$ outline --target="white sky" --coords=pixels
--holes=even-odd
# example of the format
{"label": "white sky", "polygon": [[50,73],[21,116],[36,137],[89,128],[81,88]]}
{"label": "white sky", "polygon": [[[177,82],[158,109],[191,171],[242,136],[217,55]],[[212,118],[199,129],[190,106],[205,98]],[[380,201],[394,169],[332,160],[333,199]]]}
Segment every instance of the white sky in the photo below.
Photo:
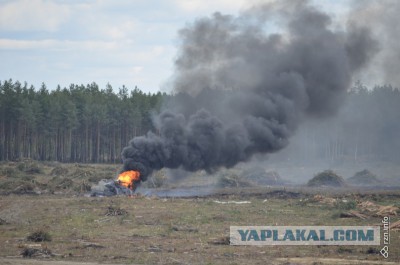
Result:
{"label": "white sky", "polygon": [[[0,80],[11,79],[33,84],[37,89],[43,81],[49,89],[54,89],[59,84],[63,87],[67,87],[71,84],[87,84],[95,81],[103,89],[108,82],[116,90],[124,84],[129,88],[137,86],[145,92],[154,92],[167,89],[165,85],[173,73],[173,63],[178,42],[177,31],[198,17],[208,16],[216,11],[226,14],[236,14],[250,3],[257,1],[233,0],[86,0],[0,0]],[[330,13],[335,14],[338,19],[346,12],[349,1],[321,0],[314,2]]]}

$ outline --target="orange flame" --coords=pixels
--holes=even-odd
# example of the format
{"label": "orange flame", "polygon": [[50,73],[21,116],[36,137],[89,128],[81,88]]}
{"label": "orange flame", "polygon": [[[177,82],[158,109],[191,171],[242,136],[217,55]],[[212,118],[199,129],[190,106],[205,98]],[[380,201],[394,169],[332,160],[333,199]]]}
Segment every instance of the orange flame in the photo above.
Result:
{"label": "orange flame", "polygon": [[134,188],[134,182],[139,180],[140,179],[140,175],[139,171],[135,171],[131,170],[132,171],[126,171],[119,174],[118,178],[118,182],[120,185],[133,190]]}

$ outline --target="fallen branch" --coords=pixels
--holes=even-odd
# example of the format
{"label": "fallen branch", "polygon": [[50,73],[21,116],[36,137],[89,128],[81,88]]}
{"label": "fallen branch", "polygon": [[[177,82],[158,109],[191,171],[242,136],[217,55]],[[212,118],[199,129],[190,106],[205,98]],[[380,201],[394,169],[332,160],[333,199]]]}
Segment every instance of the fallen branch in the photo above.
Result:
{"label": "fallen branch", "polygon": [[351,211],[341,213],[340,216],[340,218],[355,218],[353,217],[359,218],[364,220],[369,218],[367,217],[369,216],[360,213],[356,211],[351,210]]}
{"label": "fallen branch", "polygon": [[391,223],[390,228],[390,230],[400,230],[400,220],[398,221],[397,221],[393,223]]}

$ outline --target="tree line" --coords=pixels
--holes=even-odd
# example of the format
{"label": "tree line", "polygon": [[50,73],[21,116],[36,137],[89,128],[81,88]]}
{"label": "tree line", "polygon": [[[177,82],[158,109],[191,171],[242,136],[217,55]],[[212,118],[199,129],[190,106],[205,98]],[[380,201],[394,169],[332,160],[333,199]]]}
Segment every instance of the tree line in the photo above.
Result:
{"label": "tree line", "polygon": [[160,110],[162,99],[168,95],[160,93],[144,93],[136,87],[130,91],[124,85],[116,94],[109,83],[103,90],[95,83],[84,85],[71,84],[68,89],[59,86],[54,90],[49,90],[44,83],[39,89],[17,81],[7,80],[0,83],[0,160],[14,160],[25,158],[66,162],[101,163],[119,163],[121,150],[127,145],[130,139],[153,129],[151,119],[152,112]]}
{"label": "tree line", "polygon": [[[120,163],[122,150],[133,137],[144,134],[149,131],[155,131],[152,121],[152,116],[160,111],[162,104],[173,104],[177,96],[163,93],[144,93],[136,87],[131,90],[124,86],[115,92],[111,85],[101,88],[95,83],[84,85],[71,84],[67,89],[59,87],[50,91],[43,83],[39,89],[17,81],[7,80],[0,82],[0,160],[17,160],[23,158],[46,161],[97,163]],[[389,85],[379,86],[369,89],[359,82],[348,92],[347,99],[333,118],[305,122],[291,140],[291,144],[282,153],[282,157],[289,157],[292,161],[298,158],[314,161],[316,159],[329,161],[350,160],[372,160],[400,162],[400,90]]]}

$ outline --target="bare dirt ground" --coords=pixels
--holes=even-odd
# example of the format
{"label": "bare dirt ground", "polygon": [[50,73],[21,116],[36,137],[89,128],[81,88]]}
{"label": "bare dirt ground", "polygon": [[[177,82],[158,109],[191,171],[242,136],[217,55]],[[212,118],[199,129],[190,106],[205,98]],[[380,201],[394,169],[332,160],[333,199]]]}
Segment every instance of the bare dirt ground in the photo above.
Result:
{"label": "bare dirt ground", "polygon": [[[399,220],[400,190],[320,189],[311,189],[303,187],[239,187],[216,189],[198,196],[174,197],[177,193],[170,188],[162,190],[148,189],[152,193],[130,197],[85,197],[87,181],[96,181],[100,178],[92,168],[104,172],[113,172],[117,167],[103,166],[57,165],[58,171],[52,173],[54,167],[33,168],[36,173],[24,175],[24,168],[13,171],[11,176],[4,174],[0,178],[13,192],[6,192],[7,188],[0,187],[4,194],[0,196],[0,264],[42,265],[147,264],[282,264],[400,264],[400,232],[396,229],[391,229],[390,255],[386,260],[378,252],[383,246],[229,246],[229,227],[233,225],[336,225],[380,225],[383,217],[389,215],[393,223]],[[49,236],[49,241],[33,242],[27,239],[37,230]],[[164,194],[168,197],[159,197],[154,194]],[[7,163],[7,170],[14,168]],[[35,180],[33,184],[29,177]],[[32,183],[33,188],[27,184]]]}
{"label": "bare dirt ground", "polygon": [[[355,265],[359,264],[370,265],[368,264],[374,265],[374,264],[378,265],[387,264],[387,265],[394,264],[399,264],[396,262],[392,262],[370,261],[348,260],[344,259],[324,258],[319,258],[308,257],[304,258],[280,258],[270,261],[270,263],[262,263],[265,264],[274,264],[295,265],[293,264],[302,265],[330,264],[335,265],[335,264],[344,265]],[[0,264],[5,265],[53,265],[51,264],[60,265],[113,265],[110,263],[102,263],[82,262],[60,261],[50,261],[36,260],[16,259],[0,258]],[[253,264],[250,260],[248,264]]]}
{"label": "bare dirt ground", "polygon": [[52,261],[40,260],[25,259],[9,258],[0,258],[0,264],[5,265],[50,265],[54,264],[59,265],[96,265],[100,264],[105,265],[110,265],[112,264],[100,263],[84,262],[64,261],[58,261],[50,260]]}
{"label": "bare dirt ground", "polygon": [[[340,214],[348,210],[346,206],[320,201],[320,197],[311,196],[309,202],[305,196],[294,198],[275,198],[266,194],[267,199],[257,196],[246,196],[247,204],[224,203],[220,202],[238,201],[242,198],[237,195],[209,196],[202,198],[115,197],[99,198],[55,196],[22,196],[12,195],[0,197],[0,217],[7,222],[1,226],[0,249],[1,264],[12,261],[12,264],[41,264],[47,260],[69,262],[88,262],[126,264],[356,264],[382,264],[386,262],[379,253],[380,247],[367,246],[229,246],[229,226],[236,225],[378,225],[382,218],[378,216],[369,216],[365,219],[355,218],[340,218]],[[399,253],[400,240],[398,231],[392,231],[389,261],[400,262]],[[26,237],[36,230],[45,231],[51,235],[51,242],[29,242]],[[21,253],[29,248],[43,251],[21,260]],[[383,196],[379,198],[379,205],[393,205],[395,198]],[[31,259],[38,260],[42,263],[30,263]]]}

